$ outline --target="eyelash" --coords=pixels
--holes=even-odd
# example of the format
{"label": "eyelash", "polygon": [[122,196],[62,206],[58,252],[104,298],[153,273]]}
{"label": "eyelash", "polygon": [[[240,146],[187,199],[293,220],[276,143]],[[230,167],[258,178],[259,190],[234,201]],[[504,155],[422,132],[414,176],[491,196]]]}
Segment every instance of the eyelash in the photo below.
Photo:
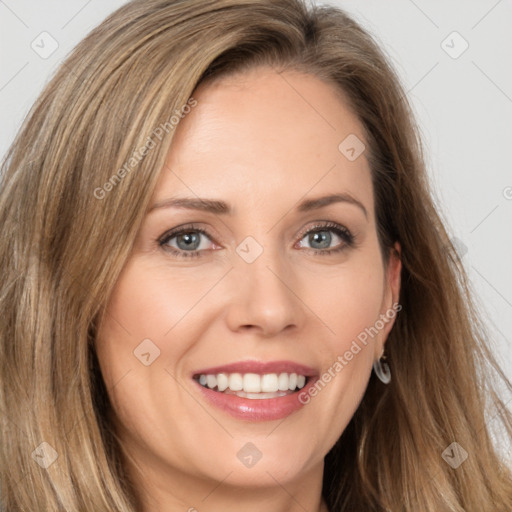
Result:
{"label": "eyelash", "polygon": [[[321,250],[305,248],[317,255],[328,255],[340,252],[344,250],[355,246],[355,237],[348,229],[333,222],[318,223],[305,231],[300,236],[299,241],[309,234],[325,231],[332,231],[345,242],[337,248]],[[173,247],[165,246],[169,241],[181,234],[190,233],[199,233],[204,235],[211,240],[209,233],[203,229],[190,224],[170,231],[163,234],[157,241],[158,245],[166,251],[180,258],[186,258],[199,257],[203,251],[181,251]]]}

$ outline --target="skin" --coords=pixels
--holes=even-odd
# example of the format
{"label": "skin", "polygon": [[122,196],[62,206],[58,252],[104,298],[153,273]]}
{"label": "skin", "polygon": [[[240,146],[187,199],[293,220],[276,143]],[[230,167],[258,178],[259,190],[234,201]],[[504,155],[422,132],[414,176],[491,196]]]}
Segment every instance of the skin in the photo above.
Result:
{"label": "skin", "polygon": [[[394,254],[385,269],[377,238],[371,177],[365,154],[350,162],[337,147],[351,133],[364,140],[362,126],[333,87],[310,75],[289,71],[279,74],[270,68],[259,68],[200,86],[194,95],[199,104],[180,122],[151,205],[176,197],[198,197],[226,201],[234,212],[229,215],[172,207],[149,210],[130,256],[110,298],[97,340],[97,355],[115,413],[115,426],[129,459],[129,470],[138,488],[146,511],[182,510],[217,511],[265,511],[327,510],[321,498],[323,459],[348,424],[365,392],[374,361],[380,357],[394,320],[388,322],[305,407],[282,420],[254,422],[237,419],[205,402],[189,375],[195,370],[243,360],[289,360],[312,366],[321,374],[349,349],[356,337],[398,302],[401,264]],[[157,240],[170,229],[192,222],[210,234],[201,238],[198,257],[178,258],[169,249],[187,247],[175,238],[162,248]],[[318,255],[323,248],[306,233],[322,220],[346,227],[357,239],[353,248],[327,228],[331,248],[345,246],[341,252]],[[349,193],[366,207],[367,217],[360,208],[345,201],[308,212],[295,211],[300,201],[335,193]],[[132,354],[142,340],[150,338],[161,354],[147,367]],[[264,249],[254,263],[247,263],[235,249],[249,235]],[[238,451],[249,441],[263,454],[257,465],[247,469],[236,456]]]}

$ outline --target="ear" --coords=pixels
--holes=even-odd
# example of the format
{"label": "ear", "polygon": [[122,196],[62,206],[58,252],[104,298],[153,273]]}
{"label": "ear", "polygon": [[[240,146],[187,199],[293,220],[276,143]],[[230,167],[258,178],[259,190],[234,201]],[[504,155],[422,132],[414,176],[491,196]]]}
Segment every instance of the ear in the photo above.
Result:
{"label": "ear", "polygon": [[384,351],[384,344],[394,324],[398,312],[401,308],[398,302],[399,301],[401,281],[401,271],[402,267],[401,258],[401,248],[400,243],[396,242],[390,252],[389,262],[385,270],[384,283],[384,291],[381,312],[381,318],[385,324],[379,336],[375,347],[376,351],[375,358],[379,359]]}

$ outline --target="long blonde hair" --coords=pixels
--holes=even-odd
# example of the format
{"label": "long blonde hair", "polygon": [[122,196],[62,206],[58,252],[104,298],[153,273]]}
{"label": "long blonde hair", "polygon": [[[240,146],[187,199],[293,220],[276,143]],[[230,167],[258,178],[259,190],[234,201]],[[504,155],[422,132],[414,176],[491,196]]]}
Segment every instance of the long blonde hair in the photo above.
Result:
{"label": "long blonde hair", "polygon": [[[0,296],[0,501],[7,512],[34,510],[77,512],[86,510],[134,512],[141,509],[137,494],[126,473],[118,440],[109,420],[111,409],[94,350],[96,324],[130,251],[174,135],[172,127],[155,140],[154,133],[186,105],[198,84],[258,65],[308,72],[340,89],[365,128],[374,190],[379,239],[384,257],[395,240],[400,242],[402,263],[401,311],[385,347],[394,378],[387,387],[372,377],[360,407],[325,461],[323,494],[331,511],[512,511],[512,482],[510,469],[500,460],[486,424],[487,411],[500,417],[510,436],[512,419],[494,390],[490,370],[507,381],[489,352],[484,325],[472,300],[464,269],[434,206],[428,184],[420,138],[402,85],[373,38],[343,11],[327,6],[310,6],[299,0],[134,0],[111,15],[76,47],[37,100],[3,163],[0,196],[0,272],[2,276]],[[454,441],[469,455],[457,469],[445,462],[441,454]]]}

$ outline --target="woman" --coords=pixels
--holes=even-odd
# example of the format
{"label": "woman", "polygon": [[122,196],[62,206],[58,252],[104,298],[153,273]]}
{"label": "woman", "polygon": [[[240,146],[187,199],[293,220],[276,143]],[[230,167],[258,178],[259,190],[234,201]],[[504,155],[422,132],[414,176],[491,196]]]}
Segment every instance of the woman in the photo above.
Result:
{"label": "woman", "polygon": [[490,405],[511,434],[511,418],[492,390],[490,370],[500,371],[487,348],[484,330],[470,298],[464,270],[432,203],[413,116],[398,79],[371,37],[345,13],[328,7],[309,7],[297,0],[135,1],[119,9],[80,43],[39,98],[3,165],[0,201],[2,292],[0,296],[2,382],[1,495],[5,511],[38,510],[94,511],[236,510],[399,511],[504,511],[512,509],[512,476],[493,444],[484,416]]}

